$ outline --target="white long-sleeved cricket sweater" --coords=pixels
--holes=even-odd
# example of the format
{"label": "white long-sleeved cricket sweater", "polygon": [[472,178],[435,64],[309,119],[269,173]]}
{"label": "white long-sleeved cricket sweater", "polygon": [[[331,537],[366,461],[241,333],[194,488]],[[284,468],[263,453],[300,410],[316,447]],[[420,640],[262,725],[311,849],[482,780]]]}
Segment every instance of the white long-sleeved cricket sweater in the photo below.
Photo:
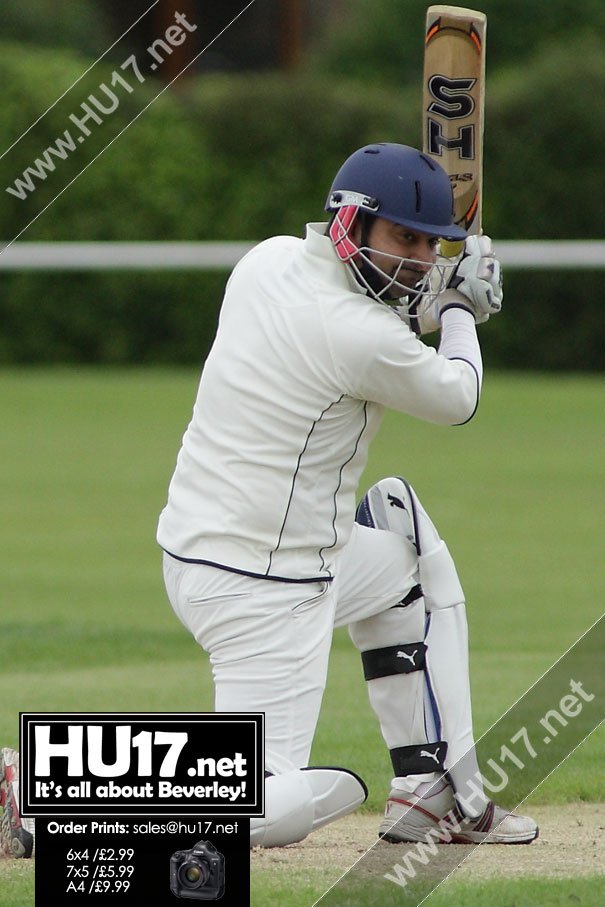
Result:
{"label": "white long-sleeved cricket sweater", "polygon": [[335,252],[322,224],[309,224],[304,240],[284,235],[260,243],[237,264],[227,285],[215,340],[204,366],[192,417],[183,439],[166,504],[160,516],[157,538],[163,549],[180,559],[198,561],[261,577],[301,582],[332,578],[335,556],[348,539],[353,522],[357,485],[385,408],[391,408],[434,423],[459,424],[471,418],[477,406],[481,381],[481,359],[472,315],[457,308],[443,313],[440,353],[422,343],[392,309],[366,296]]}

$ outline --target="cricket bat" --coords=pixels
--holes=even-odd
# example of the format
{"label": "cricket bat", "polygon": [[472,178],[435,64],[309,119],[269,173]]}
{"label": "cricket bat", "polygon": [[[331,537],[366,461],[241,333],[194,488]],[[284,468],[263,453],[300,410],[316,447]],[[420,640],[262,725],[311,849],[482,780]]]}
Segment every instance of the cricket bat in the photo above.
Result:
{"label": "cricket bat", "polygon": [[[471,234],[481,233],[485,83],[485,61],[486,15],[478,11],[446,5],[433,5],[428,8],[426,17],[422,106],[423,152],[441,164],[451,179],[454,198],[454,222]],[[441,241],[441,253],[449,257],[460,253],[463,243]]]}

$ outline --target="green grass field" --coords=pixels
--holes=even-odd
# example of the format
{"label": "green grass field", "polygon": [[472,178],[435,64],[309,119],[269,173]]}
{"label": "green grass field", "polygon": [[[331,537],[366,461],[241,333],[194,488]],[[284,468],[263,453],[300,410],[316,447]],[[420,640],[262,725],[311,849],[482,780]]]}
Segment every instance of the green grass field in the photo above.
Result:
{"label": "green grass field", "polygon": [[[192,370],[25,370],[4,370],[1,494],[4,508],[0,531],[4,580],[0,640],[0,745],[17,745],[19,710],[208,710],[212,702],[210,675],[205,658],[176,621],[165,599],[155,528],[181,437],[190,413],[198,376]],[[373,447],[363,485],[393,472],[409,478],[450,546],[468,597],[475,732],[480,735],[604,610],[603,515],[605,511],[605,384],[602,377],[488,375],[478,416],[469,426],[443,429],[390,413]],[[371,789],[365,812],[381,812],[390,775],[389,762],[368,704],[358,657],[344,630],[336,632],[328,686],[313,753],[316,763],[341,763],[361,773]],[[431,905],[544,905],[605,903],[604,876],[590,880],[519,880],[476,884],[450,881],[426,902]],[[529,803],[605,802],[605,734],[600,729],[535,792]],[[282,868],[252,874],[254,907],[310,907],[331,881],[321,870],[297,872],[285,862]],[[0,907],[33,906],[33,874],[21,862],[5,862],[0,872]]]}

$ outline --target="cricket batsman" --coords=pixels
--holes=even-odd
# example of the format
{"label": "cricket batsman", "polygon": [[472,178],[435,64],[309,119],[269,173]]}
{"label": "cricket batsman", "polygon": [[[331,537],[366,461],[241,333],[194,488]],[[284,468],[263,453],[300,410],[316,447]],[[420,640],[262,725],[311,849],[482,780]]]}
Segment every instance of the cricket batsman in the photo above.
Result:
{"label": "cricket batsman", "polygon": [[20,813],[19,765],[20,759],[18,751],[9,747],[5,747],[0,750],[0,853],[13,858],[28,858],[33,855],[35,840],[35,819],[21,817]]}
{"label": "cricket batsman", "polygon": [[[465,599],[452,557],[408,479],[387,477],[369,489],[356,508],[356,493],[371,441],[387,408],[439,425],[465,425],[477,411],[482,383],[482,362],[476,327],[502,308],[500,266],[488,236],[468,236],[454,223],[451,183],[441,166],[413,147],[379,142],[356,150],[338,170],[328,195],[329,223],[308,223],[304,239],[281,235],[260,243],[237,264],[227,284],[215,340],[204,366],[191,419],[184,436],[156,537],[164,552],[164,580],[172,608],[211,660],[217,711],[264,711],[266,718],[266,816],[251,820],[251,846],[278,847],[304,839],[310,832],[356,809],[367,797],[364,782],[349,770],[308,765],[326,679],[333,628],[346,625],[360,654],[370,700],[392,760],[393,776],[380,835],[389,842],[421,841],[430,830],[451,827],[456,842],[530,843],[539,833],[532,819],[504,811],[484,796],[473,741]],[[462,255],[448,262],[437,255],[440,239],[466,240]],[[438,350],[423,343],[422,335],[440,331]],[[406,439],[402,434],[400,454],[405,471]]]}

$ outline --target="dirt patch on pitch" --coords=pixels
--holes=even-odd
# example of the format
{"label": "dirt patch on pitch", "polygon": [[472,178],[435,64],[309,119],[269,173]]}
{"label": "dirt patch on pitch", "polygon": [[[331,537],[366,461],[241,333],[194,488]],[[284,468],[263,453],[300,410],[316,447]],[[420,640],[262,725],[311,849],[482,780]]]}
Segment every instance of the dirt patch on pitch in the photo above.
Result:
{"label": "dirt patch on pitch", "polygon": [[[477,847],[448,846],[463,863],[456,871],[457,877],[471,880],[501,877],[535,876],[564,878],[605,874],[605,804],[572,804],[557,806],[528,808],[527,812],[539,823],[540,834],[536,842],[526,846],[489,845]],[[372,815],[353,815],[320,830],[299,844],[277,849],[251,851],[252,867],[256,869],[322,869],[334,872],[334,882],[355,863],[375,844],[380,817]],[[389,845],[382,842],[377,846],[387,852],[389,860],[396,862],[398,850],[405,845]]]}

